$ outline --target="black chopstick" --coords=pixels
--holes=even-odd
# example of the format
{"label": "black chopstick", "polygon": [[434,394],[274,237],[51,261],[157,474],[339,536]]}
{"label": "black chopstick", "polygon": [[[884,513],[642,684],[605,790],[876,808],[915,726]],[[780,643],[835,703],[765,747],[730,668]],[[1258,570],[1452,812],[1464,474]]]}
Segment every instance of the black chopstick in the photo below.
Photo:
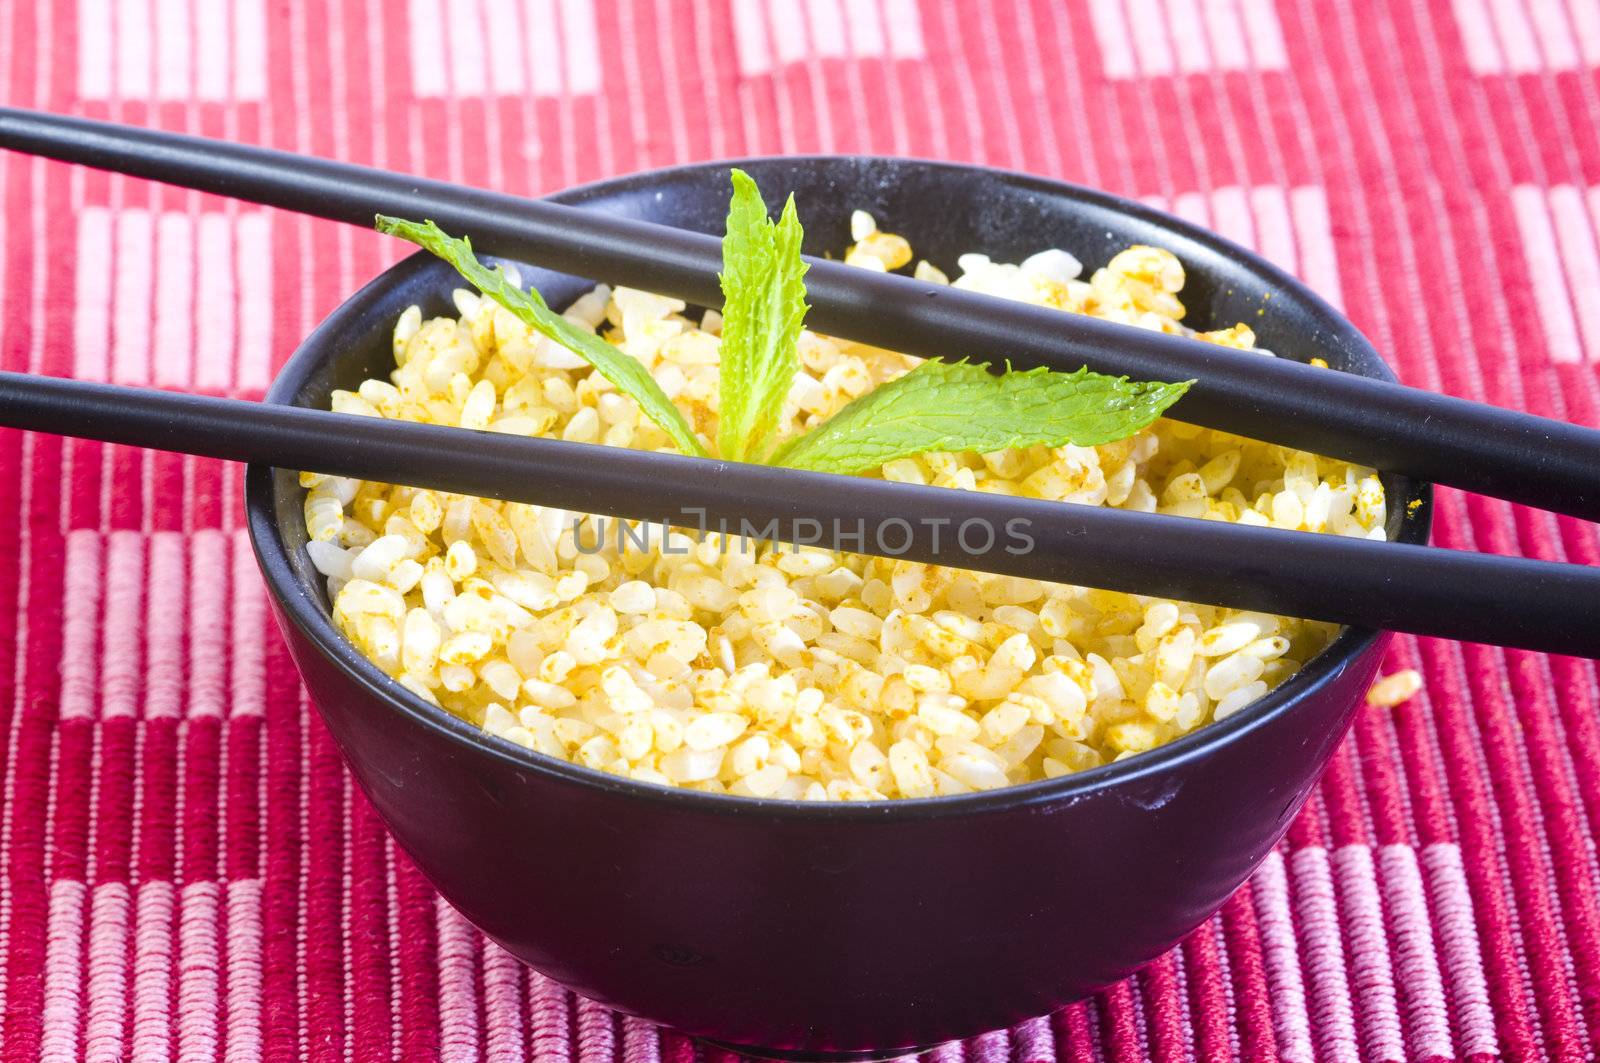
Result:
{"label": "black chopstick", "polygon": [[207,456],[717,531],[759,530],[771,538],[1019,576],[1535,650],[1600,657],[1600,569],[1588,567],[946,489],[348,415],[310,409],[0,372],[0,425]]}
{"label": "black chopstick", "polygon": [[[1327,372],[1286,358],[1270,359],[1197,341],[812,259],[807,281],[812,326],[823,332],[928,357],[1006,359],[1019,368],[1092,369],[1142,379],[1199,381],[1169,414],[1174,418],[1592,520],[1600,519],[1600,431],[1349,374]],[[720,242],[715,237],[577,208],[256,147],[12,108],[0,108],[0,146],[364,226],[378,213],[435,221],[452,234],[468,234],[482,251],[585,276],[668,294],[700,305],[719,306]],[[1307,336],[1302,353],[1319,354],[1316,336]]]}

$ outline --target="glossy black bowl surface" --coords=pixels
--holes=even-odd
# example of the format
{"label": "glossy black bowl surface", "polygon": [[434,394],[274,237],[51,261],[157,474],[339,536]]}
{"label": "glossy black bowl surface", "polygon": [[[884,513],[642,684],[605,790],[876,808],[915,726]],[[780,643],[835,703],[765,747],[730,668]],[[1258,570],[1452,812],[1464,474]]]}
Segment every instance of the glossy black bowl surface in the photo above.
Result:
{"label": "glossy black bowl surface", "polygon": [[[1279,840],[1353,719],[1388,636],[1351,629],[1282,687],[1229,719],[1134,759],[1068,777],[974,796],[863,804],[762,802],[635,783],[527,752],[427,705],[384,676],[333,630],[324,589],[304,552],[303,494],[293,473],[251,466],[246,485],[249,526],[277,616],[308,689],[361,785],[399,842],[446,898],[483,931],[541,972],[607,1005],[708,1038],[790,1056],[880,1053],[961,1038],[1045,1013],[1120,978],[1168,949],[1215,911]],[[1205,328],[1247,321],[1280,357],[1323,357],[1336,369],[1391,379],[1378,355],[1354,327],[1292,277],[1222,238],[1134,203],[1044,179],[974,167],[882,158],[810,157],[742,161],[773,199],[794,191],[812,254],[838,254],[848,241],[848,213],[862,207],[944,269],[970,249],[1010,262],[1051,245],[1070,249],[1092,270],[1131,242],[1158,243],[1186,264],[1188,323]],[[269,401],[326,407],[330,391],[391,370],[390,330],[401,310],[415,302],[428,314],[450,312],[453,271],[420,254],[398,264],[351,298],[306,340],[271,386]],[[728,199],[727,164],[706,164],[636,175],[565,192],[555,199],[707,232],[720,232]],[[1426,541],[1429,492],[1425,485],[1387,477],[1393,539]],[[524,266],[522,276],[560,306],[593,283]]]}

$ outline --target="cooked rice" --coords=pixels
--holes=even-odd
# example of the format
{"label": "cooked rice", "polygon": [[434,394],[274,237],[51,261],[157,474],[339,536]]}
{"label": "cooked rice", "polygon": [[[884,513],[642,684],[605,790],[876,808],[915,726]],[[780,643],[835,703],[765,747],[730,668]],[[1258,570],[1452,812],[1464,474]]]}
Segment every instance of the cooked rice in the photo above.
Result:
{"label": "cooked rice", "polygon": [[[761,797],[856,800],[954,794],[1067,774],[1140,753],[1239,711],[1285,679],[1330,640],[1330,624],[873,557],[676,533],[643,549],[608,534],[598,554],[579,551],[569,512],[306,474],[310,558],[327,578],[337,626],[377,665],[418,695],[526,748],[638,780]],[[1100,447],[1037,447],[986,454],[934,453],[888,463],[880,473],[890,480],[1352,536],[1384,537],[1385,492],[1371,469],[1163,419],[1130,439]],[[455,316],[424,321],[413,306],[394,329],[395,373],[333,396],[334,410],[643,449],[670,449],[668,437],[579,357],[531,331],[491,300],[458,290]],[[1084,280],[1072,255],[1051,248],[1014,265],[965,254],[954,285],[1172,333],[1182,333],[1184,268],[1170,252],[1136,245]],[[579,299],[566,314],[641,360],[708,441],[717,434],[719,314],[688,318],[682,301],[604,285]],[[915,358],[805,332],[785,426],[797,432],[914,365]],[[911,245],[857,211],[845,262],[882,271],[910,264]],[[1199,338],[1251,350],[1253,331],[1242,323]],[[919,261],[916,276],[943,282],[945,274]],[[597,532],[590,517],[582,541],[592,550]]]}
{"label": "cooked rice", "polygon": [[1366,695],[1367,703],[1375,707],[1386,708],[1394,708],[1407,701],[1421,690],[1423,684],[1421,674],[1413,669],[1405,669],[1383,677],[1373,684]]}

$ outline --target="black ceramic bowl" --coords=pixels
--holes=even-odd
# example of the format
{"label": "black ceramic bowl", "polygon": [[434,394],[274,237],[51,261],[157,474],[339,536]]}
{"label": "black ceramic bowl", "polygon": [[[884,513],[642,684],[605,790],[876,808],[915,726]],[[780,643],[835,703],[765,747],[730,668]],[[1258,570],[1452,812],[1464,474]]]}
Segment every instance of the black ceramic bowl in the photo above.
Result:
{"label": "black ceramic bowl", "polygon": [[[784,1055],[882,1053],[976,1034],[1048,1012],[1124,976],[1171,947],[1221,906],[1283,834],[1352,721],[1388,636],[1350,629],[1283,686],[1227,720],[1128,761],[1060,779],[971,796],[864,804],[766,802],[638,784],[535,754],[481,732],[412,696],[360,656],[331,626],[323,583],[305,558],[301,491],[292,473],[251,466],[246,482],[249,526],[276,613],[310,693],[371,802],[423,872],[463,915],[521,959],[574,990],[620,1010],[730,1044]],[[863,207],[944,268],[969,249],[1010,261],[1051,245],[1071,249],[1092,270],[1130,242],[1154,243],[1174,251],[1187,266],[1189,323],[1205,327],[1248,321],[1280,356],[1325,358],[1339,370],[1386,378],[1391,373],[1354,327],[1285,272],[1209,233],[1125,200],[1047,180],[973,167],[893,159],[810,157],[741,162],[773,196],[794,191],[812,254],[838,254],[848,240],[848,212]],[[453,271],[421,254],[401,262],[351,298],[306,340],[271,386],[268,401],[326,407],[330,391],[391,370],[390,329],[407,304],[450,313]],[[636,175],[565,192],[555,199],[706,232],[721,232],[729,191],[726,164],[706,164]],[[1391,537],[1421,543],[1427,536],[1427,487],[1390,477]],[[592,282],[525,267],[522,275],[559,306]]]}

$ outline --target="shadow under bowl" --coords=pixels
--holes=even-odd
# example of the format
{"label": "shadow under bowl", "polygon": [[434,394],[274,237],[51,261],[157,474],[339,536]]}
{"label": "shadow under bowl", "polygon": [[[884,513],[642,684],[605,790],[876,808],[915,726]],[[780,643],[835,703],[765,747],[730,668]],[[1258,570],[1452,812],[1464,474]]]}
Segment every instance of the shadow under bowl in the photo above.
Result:
{"label": "shadow under bowl", "polygon": [[[1047,1013],[1119,979],[1169,949],[1219,908],[1281,838],[1351,723],[1387,642],[1386,633],[1351,629],[1275,691],[1228,719],[1138,757],[1068,777],[975,795],[862,805],[767,802],[640,784],[551,759],[490,736],[411,695],[365,659],[333,629],[323,582],[306,559],[301,489],[294,473],[252,465],[246,483],[249,528],[276,615],[309,692],[369,800],[426,877],[473,925],[543,974],[612,1008],[760,1054],[815,1058],[881,1055],[977,1034]],[[1129,243],[1153,243],[1175,252],[1188,269],[1188,323],[1203,329],[1247,321],[1280,357],[1324,357],[1335,369],[1392,380],[1379,355],[1350,323],[1287,273],[1215,235],[1137,204],[1059,182],[978,167],[866,156],[754,159],[740,163],[773,196],[795,193],[811,254],[838,254],[848,241],[850,211],[863,208],[946,271],[970,249],[1010,262],[1049,246],[1068,248],[1092,271]],[[331,391],[392,370],[391,327],[406,305],[450,314],[454,271],[421,253],[396,265],[344,303],[300,346],[267,393],[268,401],[326,408]],[[648,172],[570,190],[555,200],[710,233],[720,233],[728,203],[727,163]],[[1429,521],[1427,485],[1387,476],[1391,539],[1425,542]],[[593,282],[523,266],[523,278],[561,306]]]}

